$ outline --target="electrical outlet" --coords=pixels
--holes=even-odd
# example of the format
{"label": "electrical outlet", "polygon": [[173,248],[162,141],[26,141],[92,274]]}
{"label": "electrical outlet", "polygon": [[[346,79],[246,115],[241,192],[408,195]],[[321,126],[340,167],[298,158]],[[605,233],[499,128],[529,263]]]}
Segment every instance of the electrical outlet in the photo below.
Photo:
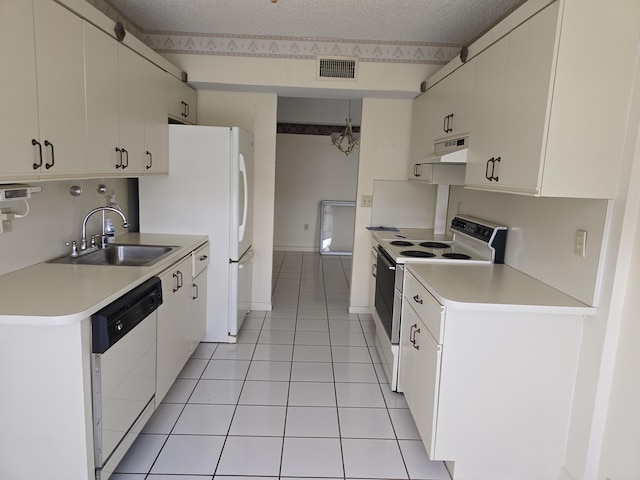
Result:
{"label": "electrical outlet", "polygon": [[586,250],[587,232],[583,230],[576,230],[575,239],[574,251],[575,255],[585,258],[586,256]]}
{"label": "electrical outlet", "polygon": [[372,195],[362,195],[361,198],[361,207],[372,207],[372,203],[373,197]]}
{"label": "electrical outlet", "polygon": [[16,215],[8,209],[0,209],[0,234],[7,233],[12,231],[12,221]]}

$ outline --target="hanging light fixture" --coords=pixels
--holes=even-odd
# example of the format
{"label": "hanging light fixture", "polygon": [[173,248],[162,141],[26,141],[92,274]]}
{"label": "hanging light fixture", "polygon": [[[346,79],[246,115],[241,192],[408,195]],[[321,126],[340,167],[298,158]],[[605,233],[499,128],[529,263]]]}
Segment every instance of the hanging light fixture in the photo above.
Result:
{"label": "hanging light fixture", "polygon": [[[351,109],[351,101],[349,101],[349,109],[348,116],[346,120],[346,127],[342,133],[336,132],[332,133],[331,136],[332,144],[338,148],[343,153],[348,156],[349,154],[359,146],[359,140],[355,138],[352,130]],[[342,145],[346,142],[346,145]]]}

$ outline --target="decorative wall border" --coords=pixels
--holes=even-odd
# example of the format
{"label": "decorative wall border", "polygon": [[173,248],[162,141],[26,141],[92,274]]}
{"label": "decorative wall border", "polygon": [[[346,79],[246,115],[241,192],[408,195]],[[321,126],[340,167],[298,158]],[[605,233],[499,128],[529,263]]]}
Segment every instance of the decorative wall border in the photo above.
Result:
{"label": "decorative wall border", "polygon": [[166,53],[272,58],[303,59],[314,59],[319,55],[345,56],[358,57],[361,62],[371,62],[444,65],[459,55],[462,45],[434,43],[387,42],[359,40],[268,36],[253,36],[226,34],[209,34],[159,31],[145,31],[131,21],[106,0],[86,0],[104,14],[113,20],[123,22],[127,31],[145,43],[151,48],[159,53]]}
{"label": "decorative wall border", "polygon": [[302,38],[266,36],[220,35],[177,32],[145,32],[140,39],[151,48],[160,53],[254,57],[302,59],[314,59],[320,55],[347,56],[357,57],[364,62],[376,62],[445,65],[459,54],[461,46],[453,44],[359,41],[336,39]]}
{"label": "decorative wall border", "polygon": [[[327,136],[331,135],[333,133],[338,133],[342,134],[345,130],[346,125],[315,125],[309,124],[283,123],[279,122],[277,125],[277,133],[282,134],[316,135]],[[360,133],[360,127],[353,126],[351,131],[355,134]]]}

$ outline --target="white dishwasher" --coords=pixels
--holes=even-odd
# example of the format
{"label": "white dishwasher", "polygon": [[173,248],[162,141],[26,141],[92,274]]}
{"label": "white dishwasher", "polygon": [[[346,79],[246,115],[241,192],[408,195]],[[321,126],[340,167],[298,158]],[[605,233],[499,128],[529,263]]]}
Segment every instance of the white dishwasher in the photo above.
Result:
{"label": "white dishwasher", "polygon": [[92,377],[94,452],[97,480],[108,478],[144,425],[154,409],[156,374],[156,353],[157,309],[162,303],[161,279],[154,277],[132,290],[92,316]]}

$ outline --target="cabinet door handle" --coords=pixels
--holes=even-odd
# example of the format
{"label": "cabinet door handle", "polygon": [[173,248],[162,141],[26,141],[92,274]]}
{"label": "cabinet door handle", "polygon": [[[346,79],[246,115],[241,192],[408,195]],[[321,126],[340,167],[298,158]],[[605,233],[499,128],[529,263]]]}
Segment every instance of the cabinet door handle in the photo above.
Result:
{"label": "cabinet door handle", "polygon": [[46,163],[45,166],[46,169],[49,169],[55,165],[55,157],[54,146],[52,143],[47,140],[45,140],[44,145],[51,148],[51,163]]}
{"label": "cabinet door handle", "polygon": [[123,168],[122,161],[123,163],[122,154],[122,149],[121,149],[118,147],[116,147],[115,150],[117,153],[119,161],[115,166],[116,169]]}
{"label": "cabinet door handle", "polygon": [[416,328],[414,332],[414,339],[412,343],[412,344],[417,351],[418,349],[419,351],[420,347],[417,343],[416,345],[416,337],[415,339],[416,334],[420,333],[420,328]]}
{"label": "cabinet door handle", "polygon": [[148,169],[152,168],[153,159],[152,154],[151,152],[147,150],[146,152],[145,152],[149,159],[149,161],[147,165],[146,164],[146,169]]}
{"label": "cabinet door handle", "polygon": [[192,285],[194,289],[194,294],[192,297],[193,300],[196,300],[199,296],[199,289],[198,285],[194,283]]}
{"label": "cabinet door handle", "polygon": [[495,168],[495,164],[496,162],[500,163],[501,159],[501,157],[496,157],[493,163],[492,172],[492,178],[497,182],[499,181],[499,177],[498,176],[494,176]]}
{"label": "cabinet door handle", "polygon": [[208,257],[207,255],[203,255],[199,257],[200,262],[201,261],[205,261]]}
{"label": "cabinet door handle", "polygon": [[371,267],[371,274],[373,278],[376,278],[377,276],[377,264],[372,264]]}
{"label": "cabinet door handle", "polygon": [[454,115],[453,113],[444,117],[443,127],[444,133],[448,133],[452,132],[451,121]]}
{"label": "cabinet door handle", "polygon": [[178,285],[178,289],[183,287],[183,276],[182,272],[178,270],[177,273],[179,277]]}
{"label": "cabinet door handle", "polygon": [[414,329],[418,328],[417,327],[417,324],[415,324],[410,327],[409,339],[410,343],[414,344],[415,341],[414,336]]}
{"label": "cabinet door handle", "polygon": [[175,286],[172,291],[174,292],[174,293],[178,291],[180,287],[178,273],[174,273],[173,272],[172,277],[176,279]]}
{"label": "cabinet door handle", "polygon": [[492,157],[491,159],[487,160],[486,165],[485,174],[485,178],[490,181],[492,180],[492,177],[493,173],[490,177],[489,172],[489,164],[494,162],[494,158]]}
{"label": "cabinet door handle", "polygon": [[188,115],[187,111],[188,105],[186,102],[182,101],[181,100],[182,107],[182,111],[181,116],[185,117],[185,119]]}
{"label": "cabinet door handle", "polygon": [[31,142],[33,146],[38,146],[39,154],[39,163],[33,163],[33,168],[34,170],[40,168],[43,164],[42,146],[40,142],[39,143],[36,139],[32,139],[32,142]]}
{"label": "cabinet door handle", "polygon": [[[491,159],[487,160],[485,175],[486,179],[490,181],[494,181],[498,182],[499,181],[499,177],[494,175],[495,173],[495,164],[496,162],[500,163],[501,159],[501,157],[492,157]],[[489,164],[491,164],[491,174],[489,174]]]}
{"label": "cabinet door handle", "polygon": [[123,156],[124,160],[125,160],[123,164],[122,162],[122,168],[123,170],[129,166],[128,155],[128,150],[127,150],[123,148],[121,149]]}
{"label": "cabinet door handle", "polygon": [[185,118],[190,116],[190,105],[187,103],[185,103],[186,109],[185,114]]}
{"label": "cabinet door handle", "polygon": [[418,294],[416,294],[413,298],[414,301],[419,304],[423,304],[423,300],[420,298]]}
{"label": "cabinet door handle", "polygon": [[419,167],[420,165],[421,164],[417,163],[415,164],[414,165],[414,176],[416,177],[420,177],[419,171]]}

